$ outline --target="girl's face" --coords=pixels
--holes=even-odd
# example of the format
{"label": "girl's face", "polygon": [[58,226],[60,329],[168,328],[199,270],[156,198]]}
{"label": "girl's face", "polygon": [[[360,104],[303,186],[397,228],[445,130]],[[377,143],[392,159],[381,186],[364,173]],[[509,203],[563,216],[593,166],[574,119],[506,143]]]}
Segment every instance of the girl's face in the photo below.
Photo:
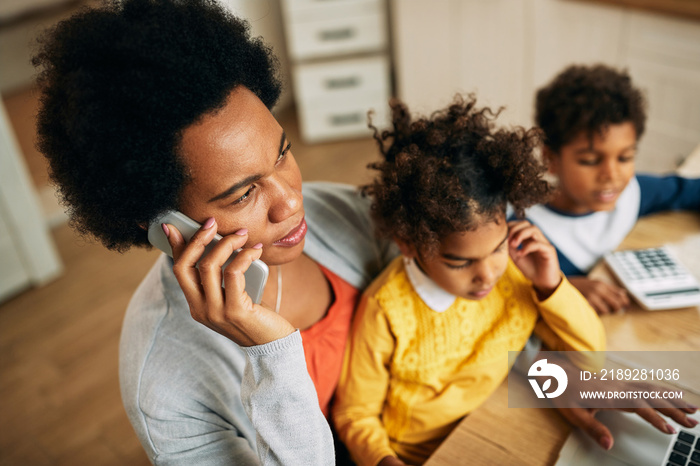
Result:
{"label": "girl's face", "polygon": [[454,295],[471,300],[480,300],[488,295],[505,271],[507,266],[509,254],[507,241],[508,235],[508,229],[505,216],[501,215],[496,219],[480,224],[474,231],[457,232],[450,234],[441,240],[439,251],[435,256],[427,258],[412,252],[406,253],[405,248],[401,248],[404,254],[415,258],[420,268],[437,284],[446,291]]}
{"label": "girl's face", "polygon": [[219,235],[228,235],[244,228],[248,230],[247,247],[262,242],[263,250],[261,259],[269,265],[288,263],[302,253],[306,228],[301,189],[301,175],[290,149],[290,144],[283,130],[264,104],[247,88],[240,86],[230,93],[224,108],[206,116],[183,131],[181,145],[181,151],[190,180],[184,188],[181,196],[180,211],[202,224],[210,217],[216,218]]}
{"label": "girl's face", "polygon": [[612,125],[602,134],[595,134],[591,142],[586,134],[582,134],[561,148],[558,154],[548,154],[550,172],[558,177],[558,190],[549,205],[573,214],[584,214],[597,211],[613,210],[620,195],[634,175],[634,160],[637,143],[636,131],[631,121],[619,124]]}

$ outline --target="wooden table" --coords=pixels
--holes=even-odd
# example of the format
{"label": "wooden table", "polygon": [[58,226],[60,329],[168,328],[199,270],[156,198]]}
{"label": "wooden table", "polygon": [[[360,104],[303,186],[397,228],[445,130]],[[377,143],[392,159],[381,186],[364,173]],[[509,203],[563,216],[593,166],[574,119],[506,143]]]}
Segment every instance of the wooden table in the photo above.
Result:
{"label": "wooden table", "polygon": [[[473,465],[553,465],[571,429],[555,409],[524,409],[508,408],[507,382],[503,383],[490,398],[477,410],[465,418],[425,464],[431,466],[468,464]],[[625,351],[689,351],[700,350],[700,308],[649,312],[634,306],[622,314],[606,316],[602,318],[607,334],[608,350]],[[622,244],[619,249],[654,247],[667,243],[680,241],[689,235],[700,232],[700,214],[684,212],[662,213],[641,219]],[[603,265],[598,265],[589,275],[595,278],[613,282],[613,278]]]}

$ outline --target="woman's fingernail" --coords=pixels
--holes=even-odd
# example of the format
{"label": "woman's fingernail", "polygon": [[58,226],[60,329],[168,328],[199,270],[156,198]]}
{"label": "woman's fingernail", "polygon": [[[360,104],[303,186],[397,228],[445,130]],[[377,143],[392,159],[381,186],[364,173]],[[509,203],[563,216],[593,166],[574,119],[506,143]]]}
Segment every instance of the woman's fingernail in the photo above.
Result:
{"label": "woman's fingernail", "polygon": [[162,223],[161,226],[167,238],[168,237],[170,236],[170,231],[168,227],[165,223]]}
{"label": "woman's fingernail", "polygon": [[260,249],[264,246],[263,245],[262,243],[258,243],[255,245],[251,247],[254,249]]}
{"label": "woman's fingernail", "polygon": [[670,424],[666,424],[665,429],[665,431],[669,434],[675,434],[676,432],[676,431]]}
{"label": "woman's fingernail", "polygon": [[215,223],[215,219],[212,217],[210,217],[203,225],[203,229],[207,229],[211,228],[214,224]]}
{"label": "woman's fingernail", "polygon": [[235,234],[241,236],[245,236],[248,232],[249,231],[245,228],[241,229],[240,229],[233,234]]}
{"label": "woman's fingernail", "polygon": [[696,419],[688,417],[687,420],[688,418],[689,424],[690,422],[693,426],[693,427],[697,426],[699,422]]}
{"label": "woman's fingernail", "polygon": [[612,441],[610,437],[606,436],[605,436],[601,438],[600,443],[602,447],[606,450],[610,450],[610,449],[612,446]]}
{"label": "woman's fingernail", "polygon": [[688,407],[691,409],[697,410],[698,408],[698,406],[692,404],[688,404]]}

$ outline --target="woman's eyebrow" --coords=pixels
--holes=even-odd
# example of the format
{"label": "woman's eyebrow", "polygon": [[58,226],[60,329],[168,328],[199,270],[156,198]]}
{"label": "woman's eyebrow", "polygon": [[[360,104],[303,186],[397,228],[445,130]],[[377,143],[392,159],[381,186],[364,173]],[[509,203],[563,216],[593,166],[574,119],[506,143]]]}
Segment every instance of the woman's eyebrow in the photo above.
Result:
{"label": "woman's eyebrow", "polygon": [[[223,192],[213,197],[207,201],[209,203],[217,201],[228,197],[244,187],[262,178],[263,175],[257,174],[248,177],[233,185]],[[277,154],[281,154],[284,148],[284,145],[287,139],[286,134],[283,130],[281,137],[279,149]]]}
{"label": "woman's eyebrow", "polygon": [[263,175],[257,174],[248,177],[235,184],[230,187],[225,191],[215,196],[206,202],[210,203],[217,201],[228,197],[237,191],[250,184],[262,178]]}
{"label": "woman's eyebrow", "polygon": [[280,145],[279,147],[278,154],[281,154],[284,149],[286,140],[287,140],[286,134],[284,130],[283,130],[280,141]]}

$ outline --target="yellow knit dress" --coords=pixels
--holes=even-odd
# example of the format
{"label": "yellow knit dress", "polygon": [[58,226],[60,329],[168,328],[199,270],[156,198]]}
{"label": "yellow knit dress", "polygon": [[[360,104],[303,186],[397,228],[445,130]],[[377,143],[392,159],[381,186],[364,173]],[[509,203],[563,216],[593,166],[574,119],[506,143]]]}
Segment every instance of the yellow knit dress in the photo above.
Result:
{"label": "yellow knit dress", "polygon": [[550,350],[603,351],[605,346],[604,330],[598,317],[587,301],[565,278],[552,295],[544,301],[538,301],[531,284],[510,260],[506,271],[490,294],[482,300],[476,301],[459,298],[443,313],[429,308],[415,291],[406,272],[403,257],[396,258],[364,293],[354,322],[334,405],[333,416],[337,431],[359,465],[375,465],[385,456],[395,454],[414,465],[424,462],[461,418],[479,406],[504,380],[509,370],[508,352],[521,350],[534,330]]}

